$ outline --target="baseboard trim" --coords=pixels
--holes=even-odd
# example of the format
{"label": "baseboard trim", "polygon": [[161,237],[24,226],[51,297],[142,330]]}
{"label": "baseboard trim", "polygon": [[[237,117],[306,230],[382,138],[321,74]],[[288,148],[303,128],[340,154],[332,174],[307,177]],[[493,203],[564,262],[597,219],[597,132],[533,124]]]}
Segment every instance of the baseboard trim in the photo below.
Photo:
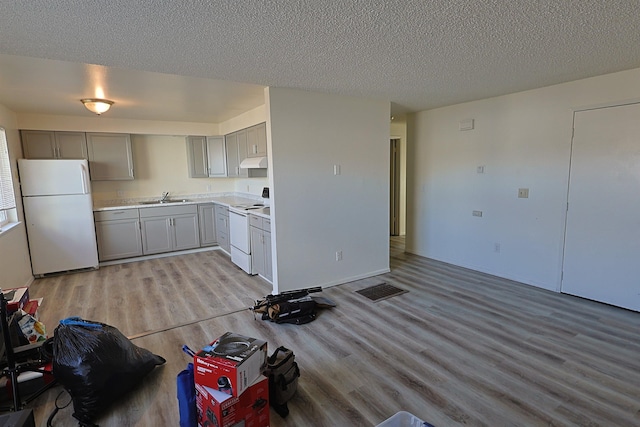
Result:
{"label": "baseboard trim", "polygon": [[169,257],[187,254],[217,250],[222,250],[226,253],[220,246],[212,246],[208,247],[204,247],[186,250],[156,254],[144,256],[139,257],[127,258],[116,260],[101,262],[99,264],[100,267],[122,264],[147,260],[154,259]]}

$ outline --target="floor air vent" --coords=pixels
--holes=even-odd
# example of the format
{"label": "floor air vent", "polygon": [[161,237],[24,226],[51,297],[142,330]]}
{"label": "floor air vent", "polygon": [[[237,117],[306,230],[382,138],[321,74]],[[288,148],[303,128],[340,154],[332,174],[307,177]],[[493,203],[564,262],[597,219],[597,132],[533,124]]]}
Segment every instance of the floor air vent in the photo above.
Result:
{"label": "floor air vent", "polygon": [[389,284],[385,283],[380,283],[382,284],[375,285],[356,291],[358,293],[375,302],[376,302],[399,295],[408,292],[408,291],[401,289]]}

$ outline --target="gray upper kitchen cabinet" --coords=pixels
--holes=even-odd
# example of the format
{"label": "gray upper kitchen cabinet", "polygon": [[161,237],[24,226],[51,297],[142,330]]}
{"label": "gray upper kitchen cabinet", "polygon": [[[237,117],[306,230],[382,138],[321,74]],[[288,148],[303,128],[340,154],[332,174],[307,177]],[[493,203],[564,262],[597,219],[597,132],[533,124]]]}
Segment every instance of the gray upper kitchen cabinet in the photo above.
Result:
{"label": "gray upper kitchen cabinet", "polygon": [[30,159],[87,159],[88,156],[87,151],[86,136],[84,132],[41,131],[29,130],[22,130],[21,135],[24,157]]}
{"label": "gray upper kitchen cabinet", "polygon": [[206,138],[203,136],[187,136],[186,140],[187,146],[187,152],[189,175],[190,178],[204,178],[208,177],[208,172],[207,149]]}
{"label": "gray upper kitchen cabinet", "polygon": [[198,205],[199,230],[200,234],[200,247],[215,245],[217,243],[216,230],[215,205],[212,203]]}
{"label": "gray upper kitchen cabinet", "polygon": [[227,177],[227,156],[224,136],[208,136],[207,141],[208,177]]}
{"label": "gray upper kitchen cabinet", "polygon": [[139,214],[138,209],[124,209],[120,210],[94,212],[99,261],[104,261],[134,257],[143,255],[140,227]]}
{"label": "gray upper kitchen cabinet", "polygon": [[264,122],[257,125],[251,127],[247,129],[247,143],[248,157],[267,157],[266,125]]}
{"label": "gray upper kitchen cabinet", "polygon": [[198,212],[197,205],[157,207],[140,209],[140,217],[142,233],[142,240],[143,254],[147,255],[151,254],[196,248],[200,246],[199,237]]}
{"label": "gray upper kitchen cabinet", "polygon": [[194,178],[219,177],[227,177],[227,171],[225,141],[223,136],[187,136],[187,146],[189,177]]}
{"label": "gray upper kitchen cabinet", "polygon": [[241,177],[245,178],[248,177],[248,170],[240,168],[240,164],[244,159],[248,157],[247,148],[247,130],[244,129],[225,136],[227,160],[227,177]]}
{"label": "gray upper kitchen cabinet", "polygon": [[130,180],[134,179],[134,174],[132,148],[130,134],[110,133],[86,133],[91,180],[95,181],[106,180]]}

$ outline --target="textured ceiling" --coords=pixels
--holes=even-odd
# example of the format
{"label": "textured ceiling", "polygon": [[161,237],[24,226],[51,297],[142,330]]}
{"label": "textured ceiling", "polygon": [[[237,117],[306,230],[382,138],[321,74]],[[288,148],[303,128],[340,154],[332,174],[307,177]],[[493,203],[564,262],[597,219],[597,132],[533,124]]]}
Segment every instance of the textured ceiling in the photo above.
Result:
{"label": "textured ceiling", "polygon": [[[166,79],[171,90],[185,89],[175,111],[195,105],[212,112],[201,111],[206,117],[219,118],[214,101],[202,101],[203,97],[213,97],[222,86],[219,82],[204,82],[199,79],[249,83],[232,88],[243,90],[247,105],[254,103],[260,88],[251,85],[287,87],[389,100],[395,112],[415,111],[509,93],[612,72],[640,67],[640,2],[636,0],[476,0],[386,0],[319,0],[209,1],[51,0],[40,2],[0,1],[0,54],[34,57],[105,66],[106,86],[113,91],[104,95],[136,106],[144,93],[155,94]],[[131,73],[139,90],[128,97],[127,69],[174,75],[154,78],[149,74]],[[10,107],[14,104],[5,90],[0,90],[0,102]],[[119,75],[123,83],[110,83],[111,75]],[[81,92],[91,82],[82,80]],[[1,72],[12,57],[5,57]],[[153,107],[144,114],[152,119]],[[170,114],[166,107],[158,115]],[[2,77],[0,85],[8,84]]]}

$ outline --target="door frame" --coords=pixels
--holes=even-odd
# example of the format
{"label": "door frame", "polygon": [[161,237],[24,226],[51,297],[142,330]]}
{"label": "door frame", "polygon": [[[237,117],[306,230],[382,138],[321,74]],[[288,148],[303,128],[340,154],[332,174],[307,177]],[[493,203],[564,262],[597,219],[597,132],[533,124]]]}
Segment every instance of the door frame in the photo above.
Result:
{"label": "door frame", "polygon": [[401,191],[400,186],[401,181],[400,170],[401,166],[400,151],[400,138],[391,138],[390,141],[390,225],[390,236],[396,236],[400,235],[400,195]]}

